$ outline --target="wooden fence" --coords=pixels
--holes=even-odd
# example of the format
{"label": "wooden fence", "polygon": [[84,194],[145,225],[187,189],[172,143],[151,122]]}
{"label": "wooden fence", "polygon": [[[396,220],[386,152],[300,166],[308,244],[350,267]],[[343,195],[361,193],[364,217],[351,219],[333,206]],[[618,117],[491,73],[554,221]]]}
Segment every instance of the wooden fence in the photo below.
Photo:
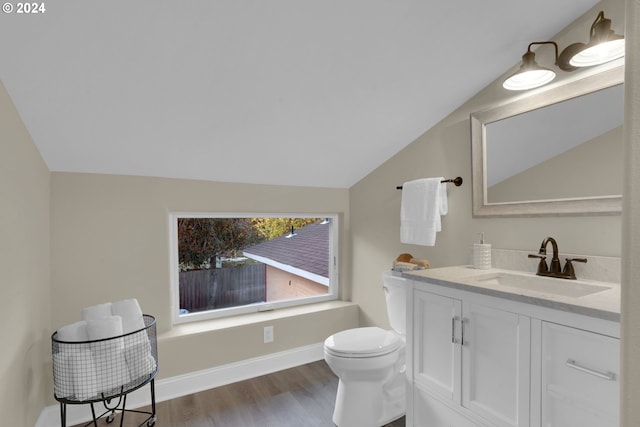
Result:
{"label": "wooden fence", "polygon": [[207,270],[194,270],[179,273],[180,308],[193,312],[243,305],[266,301],[266,266],[262,264],[247,265]]}

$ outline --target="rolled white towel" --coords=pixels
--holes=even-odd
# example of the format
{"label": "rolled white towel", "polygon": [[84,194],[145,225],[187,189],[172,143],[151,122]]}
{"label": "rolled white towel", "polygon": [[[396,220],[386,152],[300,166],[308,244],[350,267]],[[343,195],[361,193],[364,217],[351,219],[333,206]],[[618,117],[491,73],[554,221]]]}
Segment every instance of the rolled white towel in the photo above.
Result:
{"label": "rolled white towel", "polygon": [[90,341],[103,340],[91,344],[95,365],[97,388],[98,393],[102,393],[106,396],[121,392],[123,387],[130,381],[129,371],[126,362],[123,350],[124,346],[122,321],[121,316],[110,316],[99,319],[87,321],[87,329]]}
{"label": "rolled white towel", "polygon": [[98,394],[98,381],[96,371],[96,367],[92,351],[88,350],[68,354],[68,362],[71,369],[71,375],[73,382],[75,400],[80,401],[93,400]]}
{"label": "rolled white towel", "polygon": [[156,363],[155,359],[151,353],[151,349],[148,340],[145,342],[141,342],[132,346],[126,347],[124,351],[130,377],[133,381],[138,382],[148,379],[149,375],[156,369]]}
{"label": "rolled white towel", "polygon": [[137,299],[133,298],[112,303],[111,308],[111,314],[113,315],[122,316],[123,332],[126,334],[145,328],[145,324],[143,319],[143,315]]}
{"label": "rolled white towel", "polygon": [[132,334],[126,337],[127,339],[124,347],[136,347],[142,345],[146,353],[151,353],[151,344],[146,330],[144,330],[139,332]]}
{"label": "rolled white towel", "polygon": [[87,349],[87,344],[80,344],[89,340],[87,330],[87,322],[83,320],[71,324],[60,327],[57,331],[56,338],[57,341],[63,341],[57,343],[57,352],[75,352]]}
{"label": "rolled white towel", "polygon": [[74,377],[73,370],[74,368],[72,354],[69,352],[59,352],[53,354],[54,393],[57,398],[71,398],[74,394]]}
{"label": "rolled white towel", "polygon": [[87,321],[90,320],[97,320],[102,318],[107,317],[112,315],[112,311],[111,309],[112,303],[108,302],[109,303],[98,304],[90,307],[82,308],[82,319]]}
{"label": "rolled white towel", "polygon": [[93,356],[95,361],[97,385],[98,393],[104,393],[105,396],[110,396],[126,390],[126,386],[130,381],[129,369],[127,365],[123,348],[118,346],[105,346],[93,349]]}
{"label": "rolled white towel", "polygon": [[114,316],[110,315],[99,319],[91,320],[86,321],[87,334],[90,341],[110,338],[117,337],[123,334],[122,318],[119,316]]}
{"label": "rolled white towel", "polygon": [[87,326],[87,322],[83,320],[74,323],[63,326],[58,329],[56,338],[61,341],[72,342],[79,342],[88,341]]}

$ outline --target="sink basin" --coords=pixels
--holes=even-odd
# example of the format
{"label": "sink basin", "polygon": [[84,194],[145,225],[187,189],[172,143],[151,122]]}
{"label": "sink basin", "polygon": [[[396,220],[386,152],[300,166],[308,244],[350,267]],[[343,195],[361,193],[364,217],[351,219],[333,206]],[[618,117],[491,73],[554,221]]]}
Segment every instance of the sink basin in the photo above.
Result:
{"label": "sink basin", "polygon": [[551,294],[562,296],[576,298],[612,289],[608,286],[597,285],[577,280],[560,279],[534,275],[508,273],[506,272],[497,272],[474,277],[472,280],[481,285],[524,290],[540,293]]}

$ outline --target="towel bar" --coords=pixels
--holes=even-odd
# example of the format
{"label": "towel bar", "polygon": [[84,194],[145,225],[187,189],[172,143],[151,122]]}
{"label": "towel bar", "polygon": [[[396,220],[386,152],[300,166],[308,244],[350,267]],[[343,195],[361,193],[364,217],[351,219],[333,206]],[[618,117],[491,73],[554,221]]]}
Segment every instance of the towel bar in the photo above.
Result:
{"label": "towel bar", "polygon": [[[457,177],[453,179],[445,179],[440,182],[443,183],[454,183],[454,185],[458,187],[462,185],[463,181],[464,180],[460,177]],[[403,187],[401,186],[397,186],[396,189],[401,190],[402,190]]]}

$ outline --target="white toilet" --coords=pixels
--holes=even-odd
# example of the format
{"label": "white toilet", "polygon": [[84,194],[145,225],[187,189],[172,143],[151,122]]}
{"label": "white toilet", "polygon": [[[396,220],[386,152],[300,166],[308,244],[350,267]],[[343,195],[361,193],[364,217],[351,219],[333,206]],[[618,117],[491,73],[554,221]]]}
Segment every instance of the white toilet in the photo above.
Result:
{"label": "white toilet", "polygon": [[393,330],[389,331],[376,327],[365,327],[346,330],[335,334],[326,339],[324,345],[324,359],[339,379],[333,421],[339,427],[380,427],[404,415],[406,410],[405,390],[406,384],[405,374],[406,294],[406,279],[387,270],[382,277],[389,320]]}

